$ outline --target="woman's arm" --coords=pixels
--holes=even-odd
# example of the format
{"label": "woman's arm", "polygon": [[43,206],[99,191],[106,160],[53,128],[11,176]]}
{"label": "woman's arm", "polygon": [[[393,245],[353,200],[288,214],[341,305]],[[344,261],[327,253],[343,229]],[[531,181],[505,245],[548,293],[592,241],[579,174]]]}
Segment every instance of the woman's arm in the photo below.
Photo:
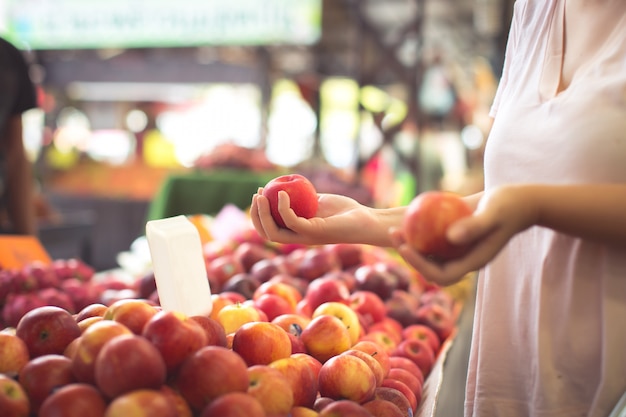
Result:
{"label": "woman's arm", "polygon": [[516,184],[499,187],[485,192],[472,216],[458,221],[448,229],[448,237],[452,242],[462,244],[469,243],[473,245],[471,250],[462,258],[442,264],[433,263],[413,251],[404,243],[400,229],[395,229],[392,233],[392,239],[402,256],[428,279],[443,285],[452,284],[469,272],[479,269],[492,260],[514,235],[532,226],[540,226],[549,228],[561,233],[617,247],[626,247],[626,184],[543,185],[539,184]]}

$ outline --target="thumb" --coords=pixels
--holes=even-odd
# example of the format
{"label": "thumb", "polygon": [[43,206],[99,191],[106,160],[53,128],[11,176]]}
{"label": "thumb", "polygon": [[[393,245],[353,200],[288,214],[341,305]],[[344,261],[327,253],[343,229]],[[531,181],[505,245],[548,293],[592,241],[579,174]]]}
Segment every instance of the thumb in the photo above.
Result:
{"label": "thumb", "polygon": [[461,245],[470,243],[478,239],[483,236],[488,232],[486,223],[485,223],[483,218],[479,215],[473,215],[466,217],[459,220],[450,225],[446,232],[446,237],[451,243]]}

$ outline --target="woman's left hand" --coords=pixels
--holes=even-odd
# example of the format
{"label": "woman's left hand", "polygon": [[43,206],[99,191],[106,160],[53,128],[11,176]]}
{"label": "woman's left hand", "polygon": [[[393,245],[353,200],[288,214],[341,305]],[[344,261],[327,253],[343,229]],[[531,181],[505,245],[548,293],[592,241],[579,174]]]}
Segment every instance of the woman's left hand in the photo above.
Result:
{"label": "woman's left hand", "polygon": [[497,188],[485,193],[481,199],[473,215],[453,223],[447,231],[447,237],[451,243],[471,246],[466,254],[459,258],[440,263],[431,260],[416,251],[405,242],[402,232],[399,228],[390,229],[390,237],[395,248],[402,257],[428,280],[443,286],[454,284],[467,274],[482,267],[492,260],[514,235],[535,223],[536,214],[530,201],[532,196],[522,187],[512,185]]}

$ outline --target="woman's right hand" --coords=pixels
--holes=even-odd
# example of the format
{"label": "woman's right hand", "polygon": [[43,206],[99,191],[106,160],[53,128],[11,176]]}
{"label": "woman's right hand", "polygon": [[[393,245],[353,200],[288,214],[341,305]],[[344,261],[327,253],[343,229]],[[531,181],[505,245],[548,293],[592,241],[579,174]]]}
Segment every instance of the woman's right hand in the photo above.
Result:
{"label": "woman's right hand", "polygon": [[[334,194],[318,194],[318,209],[316,215],[309,219],[297,216],[290,207],[289,196],[285,191],[279,192],[278,201],[279,212],[287,228],[280,228],[271,216],[268,199],[262,195],[262,188],[253,197],[250,212],[253,225],[259,234],[269,240],[281,243],[295,243],[311,245],[327,244],[344,242],[349,243],[369,243],[376,238],[375,231],[377,230],[374,209],[363,205],[350,197]],[[385,228],[379,237],[388,240],[387,232]]]}

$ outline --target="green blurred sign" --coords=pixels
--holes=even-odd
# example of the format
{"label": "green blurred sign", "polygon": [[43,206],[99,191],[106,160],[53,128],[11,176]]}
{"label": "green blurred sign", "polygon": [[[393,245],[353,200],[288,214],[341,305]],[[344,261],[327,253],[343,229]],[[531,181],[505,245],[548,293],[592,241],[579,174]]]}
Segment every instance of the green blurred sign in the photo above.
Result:
{"label": "green blurred sign", "polygon": [[313,44],[318,40],[321,34],[321,0],[0,0],[0,34],[22,48],[41,49],[57,49],[158,47],[213,45]]}

